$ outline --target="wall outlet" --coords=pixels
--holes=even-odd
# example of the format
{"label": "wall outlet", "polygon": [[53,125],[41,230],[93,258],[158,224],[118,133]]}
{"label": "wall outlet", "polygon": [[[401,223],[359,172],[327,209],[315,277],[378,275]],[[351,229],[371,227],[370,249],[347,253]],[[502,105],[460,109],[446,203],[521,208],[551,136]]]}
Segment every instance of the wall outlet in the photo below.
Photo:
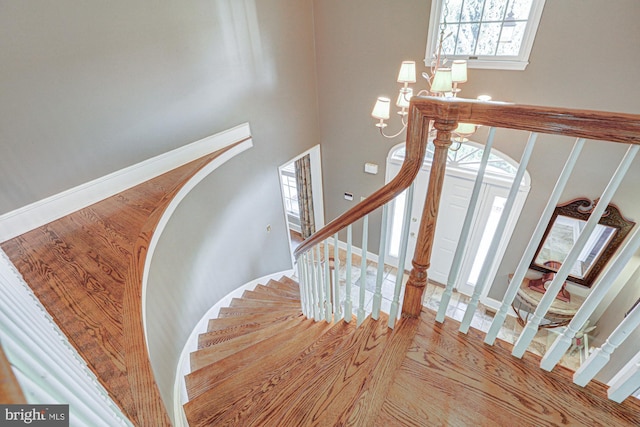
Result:
{"label": "wall outlet", "polygon": [[373,174],[374,175],[378,173],[378,165],[373,163],[365,163],[365,165],[364,169],[365,173]]}

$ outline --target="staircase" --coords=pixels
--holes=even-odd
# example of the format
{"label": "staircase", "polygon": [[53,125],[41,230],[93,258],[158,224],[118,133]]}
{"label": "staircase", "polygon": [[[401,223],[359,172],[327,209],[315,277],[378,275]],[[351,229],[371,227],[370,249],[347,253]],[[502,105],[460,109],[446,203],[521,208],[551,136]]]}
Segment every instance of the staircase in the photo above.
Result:
{"label": "staircase", "polygon": [[405,328],[388,329],[386,315],[382,315],[378,321],[368,318],[360,328],[356,328],[355,318],[349,323],[342,321],[336,323],[318,322],[304,318],[300,310],[298,283],[284,276],[278,281],[270,281],[266,286],[258,285],[254,291],[246,291],[241,298],[232,300],[231,307],[220,309],[219,318],[210,320],[207,332],[199,336],[198,351],[191,354],[191,373],[185,377],[189,402],[183,406],[190,426],[255,425],[368,425],[367,421],[382,404],[383,396],[376,392],[381,380],[390,382],[390,376],[384,371],[396,369],[404,358],[405,350],[391,351],[390,346],[407,346],[412,338]]}

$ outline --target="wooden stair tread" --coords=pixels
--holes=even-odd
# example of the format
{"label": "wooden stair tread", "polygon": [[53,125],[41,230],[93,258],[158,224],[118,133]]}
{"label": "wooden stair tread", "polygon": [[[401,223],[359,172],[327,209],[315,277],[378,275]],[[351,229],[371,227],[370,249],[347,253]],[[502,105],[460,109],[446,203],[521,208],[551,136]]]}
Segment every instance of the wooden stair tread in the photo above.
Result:
{"label": "wooden stair tread", "polygon": [[[218,314],[219,318],[236,317],[258,314],[284,314],[289,313],[293,309],[290,307],[284,308],[280,310],[275,310],[271,307],[266,308],[244,307],[224,307],[226,308],[221,308]],[[298,308],[297,312],[301,312],[299,308]]]}
{"label": "wooden stair tread", "polygon": [[299,301],[300,299],[299,295],[291,295],[291,293],[280,289],[259,284],[253,290],[253,292],[264,294],[279,296],[279,297],[287,299],[293,299]]}
{"label": "wooden stair tread", "polygon": [[286,308],[293,308],[300,307],[300,303],[293,301],[285,301],[261,300],[238,298],[233,298],[230,303],[230,307],[236,307],[240,308],[245,307],[254,308],[269,308],[273,309]]}
{"label": "wooden stair tread", "polygon": [[283,276],[277,281],[286,286],[287,286],[296,293],[299,294],[299,283],[295,280],[287,276]]}
{"label": "wooden stair tread", "polygon": [[229,317],[210,319],[208,325],[208,331],[212,332],[229,328],[240,327],[244,325],[257,325],[268,324],[280,320],[285,320],[302,316],[300,309],[292,309],[265,313],[259,313],[245,316]]}
{"label": "wooden stair tread", "polygon": [[[239,372],[252,369],[258,364],[260,369],[269,364],[267,357],[278,357],[282,360],[290,360],[321,337],[332,325],[325,322],[316,322],[310,319],[306,319],[289,329],[282,330],[275,334],[268,340],[264,340],[247,347],[245,351],[235,353],[213,364],[208,365],[187,375],[185,379],[189,399],[192,400],[221,381],[235,375]],[[262,355],[260,358],[255,355]],[[277,353],[273,351],[277,348]],[[295,339],[295,345],[292,344]]]}
{"label": "wooden stair tread", "polygon": [[274,280],[270,280],[265,286],[278,289],[287,293],[291,296],[299,298],[299,290],[297,287],[290,284],[279,281]]}
{"label": "wooden stair tread", "polygon": [[191,366],[191,370],[194,371],[244,349],[255,343],[269,338],[276,332],[290,328],[300,321],[296,319],[275,323],[260,329],[229,340],[222,342],[215,346],[204,348],[190,354]]}
{"label": "wooden stair tread", "polygon": [[299,348],[293,360],[282,360],[278,352],[274,351],[263,356],[265,360],[258,372],[243,370],[217,384],[215,388],[210,389],[193,400],[184,405],[185,411],[191,426],[208,425],[223,425],[225,419],[231,420],[231,425],[250,425],[241,420],[242,416],[255,416],[255,404],[264,404],[264,400],[269,400],[273,394],[270,389],[284,386],[291,381],[298,381],[300,377],[308,378],[309,374],[309,365],[320,366],[327,356],[342,345],[345,337],[353,334],[356,325],[340,322],[331,327],[311,344],[303,348]]}
{"label": "wooden stair tread", "polygon": [[247,290],[242,294],[242,299],[251,300],[271,301],[283,303],[296,303],[300,306],[300,300],[292,298],[284,298],[281,296],[267,293],[251,291]]}

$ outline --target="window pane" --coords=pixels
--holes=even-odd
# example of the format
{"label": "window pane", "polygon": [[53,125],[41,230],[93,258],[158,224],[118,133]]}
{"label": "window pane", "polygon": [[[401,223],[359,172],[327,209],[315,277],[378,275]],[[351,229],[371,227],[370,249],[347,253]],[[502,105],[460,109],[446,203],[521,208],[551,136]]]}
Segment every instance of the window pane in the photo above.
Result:
{"label": "window pane", "polygon": [[512,11],[516,20],[528,20],[532,3],[532,0],[512,0],[513,7],[509,6],[509,12]]}
{"label": "window pane", "polygon": [[[447,55],[454,55],[457,41],[459,25],[455,24],[455,25],[448,24],[445,30],[445,39],[443,43],[443,53]],[[450,35],[447,37],[448,34],[452,34]]]}
{"label": "window pane", "polygon": [[479,31],[479,24],[461,24],[460,29],[458,35],[458,41],[456,50],[455,55],[473,55],[475,50],[475,46]]}
{"label": "window pane", "polygon": [[504,18],[507,0],[486,0],[485,5],[483,16],[483,21],[500,21]]}
{"label": "window pane", "polygon": [[461,14],[460,22],[479,22],[481,19],[481,15],[482,13],[484,0],[465,0],[463,8]]}
{"label": "window pane", "polygon": [[480,30],[478,41],[475,53],[477,55],[495,55],[497,50],[499,34],[500,34],[501,24],[499,23],[493,23],[489,24],[482,24]]}
{"label": "window pane", "polygon": [[[463,3],[463,0],[449,0],[445,2],[442,12],[443,17],[446,18],[446,22],[460,22],[460,15]],[[445,22],[442,18],[440,22]]]}
{"label": "window pane", "polygon": [[[498,46],[497,55],[501,56],[512,55],[517,55],[519,54],[525,32],[526,26],[526,22],[517,22],[512,34],[511,41],[505,41],[501,40]],[[504,29],[503,32],[504,35]]]}

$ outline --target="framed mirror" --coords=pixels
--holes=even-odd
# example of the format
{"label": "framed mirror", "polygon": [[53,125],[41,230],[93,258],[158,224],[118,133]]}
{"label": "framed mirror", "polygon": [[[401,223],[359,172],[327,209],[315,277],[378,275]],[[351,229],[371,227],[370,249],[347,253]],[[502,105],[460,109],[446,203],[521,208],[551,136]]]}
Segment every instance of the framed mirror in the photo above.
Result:
{"label": "framed mirror", "polygon": [[[577,240],[597,202],[583,197],[557,206],[551,218],[541,242],[531,263],[530,268],[545,273],[556,272]],[[624,218],[618,208],[610,203],[573,267],[567,280],[571,282],[590,287],[633,227],[635,223]]]}

